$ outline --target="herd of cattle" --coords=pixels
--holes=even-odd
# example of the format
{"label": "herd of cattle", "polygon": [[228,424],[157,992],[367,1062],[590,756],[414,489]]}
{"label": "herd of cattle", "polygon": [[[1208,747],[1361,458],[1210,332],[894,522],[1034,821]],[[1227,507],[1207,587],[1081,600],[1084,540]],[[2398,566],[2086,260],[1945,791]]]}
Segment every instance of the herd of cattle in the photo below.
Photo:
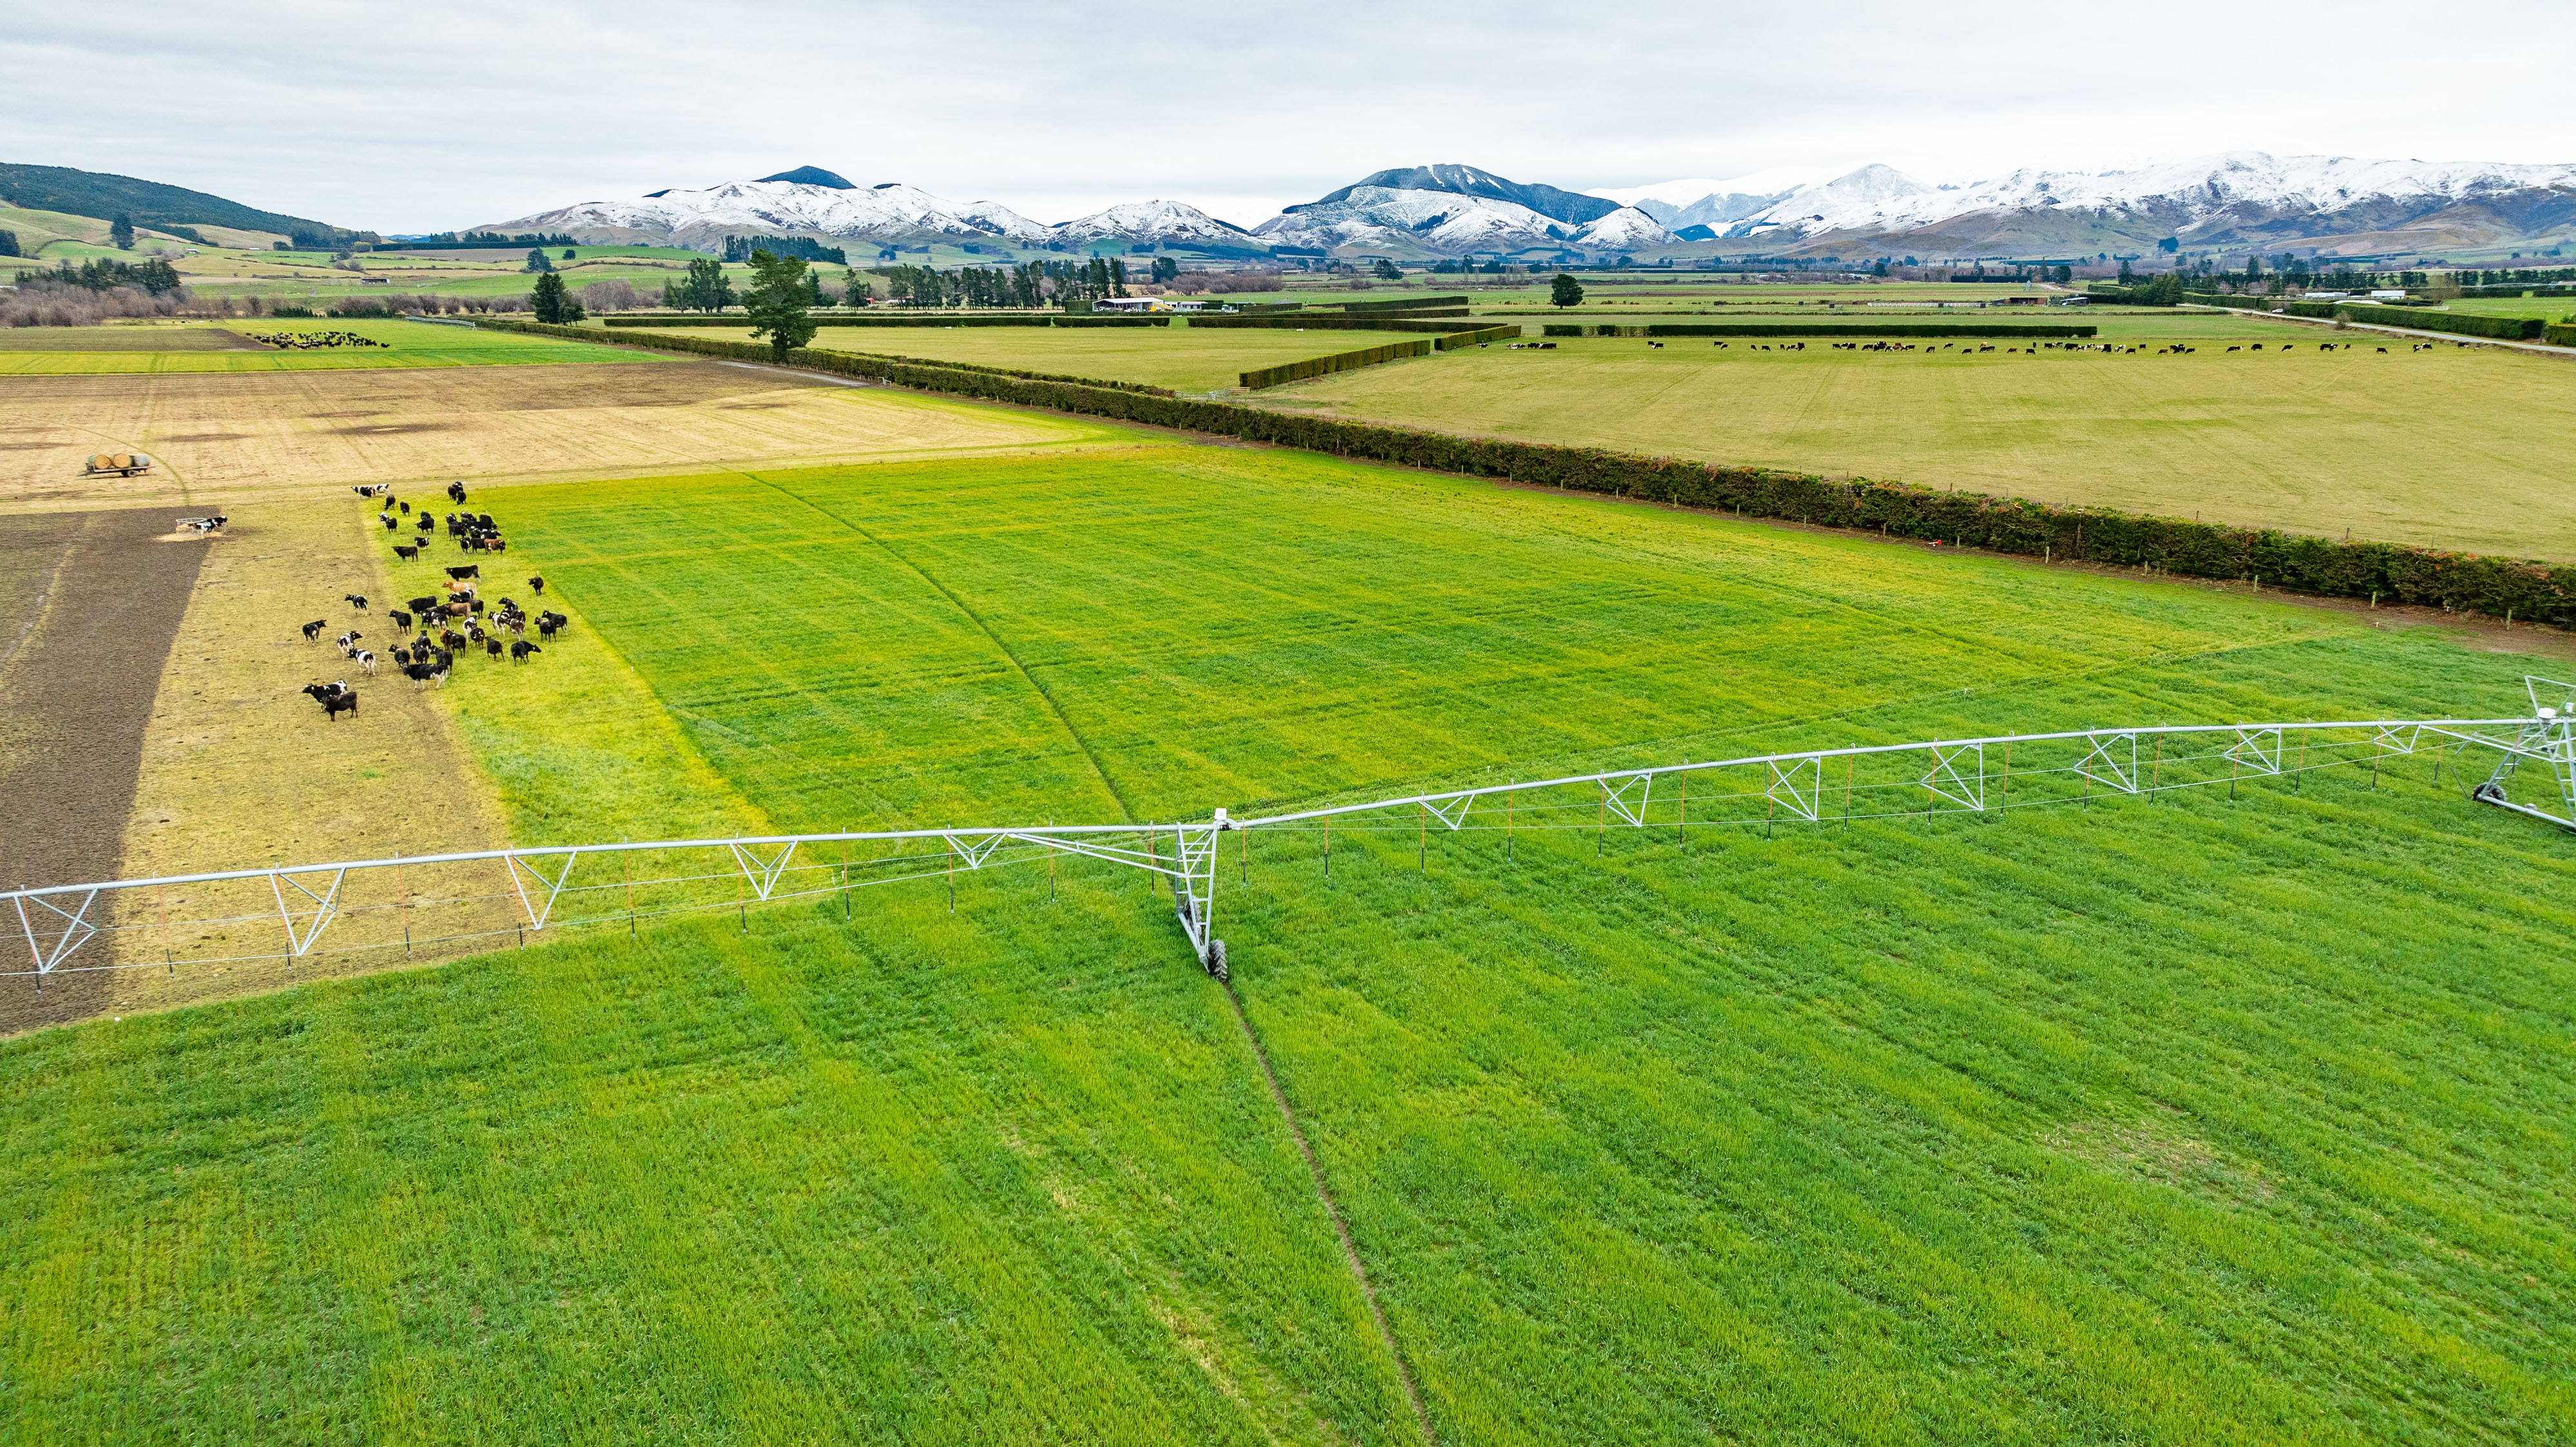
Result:
{"label": "herd of cattle", "polygon": [[[480,563],[446,567],[448,579],[437,592],[409,598],[403,608],[385,608],[384,615],[404,641],[389,649],[391,660],[416,687],[446,684],[458,657],[479,649],[495,662],[505,654],[515,663],[523,663],[544,650],[525,636],[532,624],[547,639],[570,625],[567,615],[549,610],[531,614],[513,598],[503,597],[489,607],[480,595]],[[457,511],[444,514],[445,531],[467,552],[502,552],[507,547],[491,514]],[[359,695],[345,680],[311,684],[303,689],[334,722],[343,711],[355,717]],[[343,658],[372,673],[379,662],[376,651],[364,646],[365,634],[354,625],[332,640]],[[389,531],[398,528],[397,514],[413,515],[412,504],[394,498],[389,485],[352,488],[360,496],[381,501],[379,519]],[[426,506],[418,510],[415,541],[393,547],[398,560],[416,561],[439,525]],[[306,643],[318,642],[331,622],[322,617],[300,627]],[[360,615],[367,615],[370,601],[362,594],[346,594],[342,601]],[[447,498],[461,508],[467,493],[461,483],[450,483]],[[533,596],[543,596],[546,583],[540,574],[526,579]]]}

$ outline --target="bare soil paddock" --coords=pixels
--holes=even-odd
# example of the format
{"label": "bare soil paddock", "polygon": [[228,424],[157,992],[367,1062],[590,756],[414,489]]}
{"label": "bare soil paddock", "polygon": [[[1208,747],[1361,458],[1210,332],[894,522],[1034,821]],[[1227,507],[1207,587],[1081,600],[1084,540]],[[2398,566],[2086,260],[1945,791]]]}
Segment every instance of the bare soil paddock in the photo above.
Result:
{"label": "bare soil paddock", "polygon": [[[618,477],[736,465],[784,466],[986,448],[1009,449],[1089,440],[1103,433],[1088,424],[928,399],[876,388],[852,388],[777,370],[700,361],[646,366],[493,367],[251,374],[135,374],[0,378],[0,510],[84,510],[140,504],[214,508],[263,499],[340,493],[357,484]],[[132,479],[81,477],[88,455],[121,449],[150,452],[163,466]]]}
{"label": "bare soil paddock", "polygon": [[[117,878],[156,692],[210,541],[170,539],[172,517],[155,510],[0,517],[0,850],[11,886]],[[59,975],[40,997],[25,979],[0,984],[0,1028],[17,1028],[95,1013],[108,995],[106,976]],[[8,942],[12,970],[28,966],[23,937]]]}

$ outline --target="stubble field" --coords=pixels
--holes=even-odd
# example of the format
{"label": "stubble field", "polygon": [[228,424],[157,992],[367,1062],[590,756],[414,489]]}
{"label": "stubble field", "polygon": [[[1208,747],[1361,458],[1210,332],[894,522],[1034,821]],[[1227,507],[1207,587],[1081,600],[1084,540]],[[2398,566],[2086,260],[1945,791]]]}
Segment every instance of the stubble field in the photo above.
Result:
{"label": "stubble field", "polygon": [[[2564,1434],[2570,1243],[2562,840],[2434,785],[2421,755],[2385,771],[2007,815],[1817,829],[1567,830],[1415,841],[1411,830],[1320,839],[1260,837],[1219,886],[1238,990],[1205,981],[1142,884],[1095,868],[966,877],[953,916],[935,886],[605,937],[0,1046],[13,1313],[14,1434],[697,1438],[1421,1440],[1251,1049],[1262,1041],[1351,1229],[1440,1440],[2518,1441]],[[598,644],[444,696],[518,839],[1040,817],[1134,820],[1771,747],[2128,721],[2483,712],[2515,702],[2514,666],[2431,636],[2207,589],[2094,577],[1271,454],[1181,448],[511,490],[514,559],[543,570]],[[616,740],[646,698],[697,765],[642,768]]]}
{"label": "stubble field", "polygon": [[[204,510],[266,499],[338,494],[358,484],[443,485],[448,479],[562,478],[695,470],[738,463],[795,464],[844,458],[1084,444],[1120,434],[1082,421],[977,408],[880,389],[836,386],[806,375],[718,363],[656,360],[652,365],[421,368],[241,376],[114,376],[19,378],[0,386],[0,507],[47,510],[160,502]],[[82,477],[85,458],[104,451],[145,451],[161,466],[136,478]]]}

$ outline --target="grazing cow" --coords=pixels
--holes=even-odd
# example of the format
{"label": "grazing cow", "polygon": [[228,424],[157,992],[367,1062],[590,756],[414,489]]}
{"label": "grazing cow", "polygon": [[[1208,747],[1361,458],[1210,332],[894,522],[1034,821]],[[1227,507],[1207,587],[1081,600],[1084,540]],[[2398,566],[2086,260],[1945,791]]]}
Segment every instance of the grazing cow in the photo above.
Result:
{"label": "grazing cow", "polygon": [[420,548],[416,545],[409,546],[401,545],[395,545],[393,551],[399,559],[407,562],[416,560],[419,556]]}
{"label": "grazing cow", "polygon": [[460,567],[452,566],[445,569],[452,579],[459,580],[479,577],[479,565],[468,565]]}
{"label": "grazing cow", "polygon": [[488,656],[495,659],[499,658],[504,650],[504,645],[498,637],[487,637],[482,640]]}
{"label": "grazing cow", "polygon": [[397,524],[395,518],[387,514],[379,514],[379,520],[387,531],[396,530]]}
{"label": "grazing cow", "polygon": [[476,643],[481,643],[485,641],[486,635],[479,622],[469,621],[466,628],[466,634],[469,640]]}
{"label": "grazing cow", "polygon": [[391,650],[391,655],[398,667],[407,668],[413,660],[413,655],[410,649],[405,646],[398,645]]}
{"label": "grazing cow", "polygon": [[543,651],[540,647],[522,639],[510,645],[511,656],[514,662],[524,662],[530,655]]}
{"label": "grazing cow", "polygon": [[415,527],[417,531],[424,534],[434,531],[436,524],[427,512],[423,511],[415,518]]}
{"label": "grazing cow", "polygon": [[413,613],[424,614],[429,612],[436,607],[437,601],[436,597],[426,595],[407,600],[407,606]]}
{"label": "grazing cow", "polygon": [[327,685],[319,683],[308,685],[301,691],[311,697],[326,710],[326,719],[334,721],[341,712],[348,712],[353,716],[357,709],[358,698],[355,692],[348,689],[344,683],[335,682]]}
{"label": "grazing cow", "polygon": [[327,626],[327,619],[320,619],[308,623],[301,626],[301,630],[308,643],[315,641],[321,630]]}
{"label": "grazing cow", "polygon": [[396,627],[407,631],[411,627],[412,619],[410,614],[401,610],[389,609],[386,616]]}
{"label": "grazing cow", "polygon": [[351,654],[357,642],[363,635],[355,630],[351,630],[341,635],[335,640],[338,647],[345,657]]}
{"label": "grazing cow", "polygon": [[445,671],[434,663],[426,662],[415,662],[404,666],[403,671],[407,678],[411,679],[416,685],[433,682],[444,682]]}
{"label": "grazing cow", "polygon": [[363,595],[356,595],[344,595],[344,601],[350,604],[358,611],[366,611],[368,604],[367,598]]}
{"label": "grazing cow", "polygon": [[536,595],[542,596],[544,592],[545,582],[541,575],[533,575],[527,580]]}
{"label": "grazing cow", "polygon": [[462,503],[468,494],[460,481],[450,483],[446,491],[447,496],[454,502]]}
{"label": "grazing cow", "polygon": [[440,643],[444,649],[452,653],[461,650],[465,647],[467,640],[452,629],[442,629],[440,636]]}
{"label": "grazing cow", "polygon": [[376,661],[376,655],[370,650],[358,649],[351,655],[364,671],[373,672]]}

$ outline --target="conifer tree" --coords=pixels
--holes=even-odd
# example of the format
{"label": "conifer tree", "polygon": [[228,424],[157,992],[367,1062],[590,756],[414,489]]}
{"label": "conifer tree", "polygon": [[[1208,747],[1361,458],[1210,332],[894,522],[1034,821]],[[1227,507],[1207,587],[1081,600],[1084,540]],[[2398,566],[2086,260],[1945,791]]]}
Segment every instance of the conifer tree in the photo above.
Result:
{"label": "conifer tree", "polygon": [[809,269],[803,257],[775,257],[765,250],[754,251],[750,261],[755,281],[743,298],[755,338],[767,337],[775,359],[784,362],[789,352],[808,343],[817,329],[809,313]]}

